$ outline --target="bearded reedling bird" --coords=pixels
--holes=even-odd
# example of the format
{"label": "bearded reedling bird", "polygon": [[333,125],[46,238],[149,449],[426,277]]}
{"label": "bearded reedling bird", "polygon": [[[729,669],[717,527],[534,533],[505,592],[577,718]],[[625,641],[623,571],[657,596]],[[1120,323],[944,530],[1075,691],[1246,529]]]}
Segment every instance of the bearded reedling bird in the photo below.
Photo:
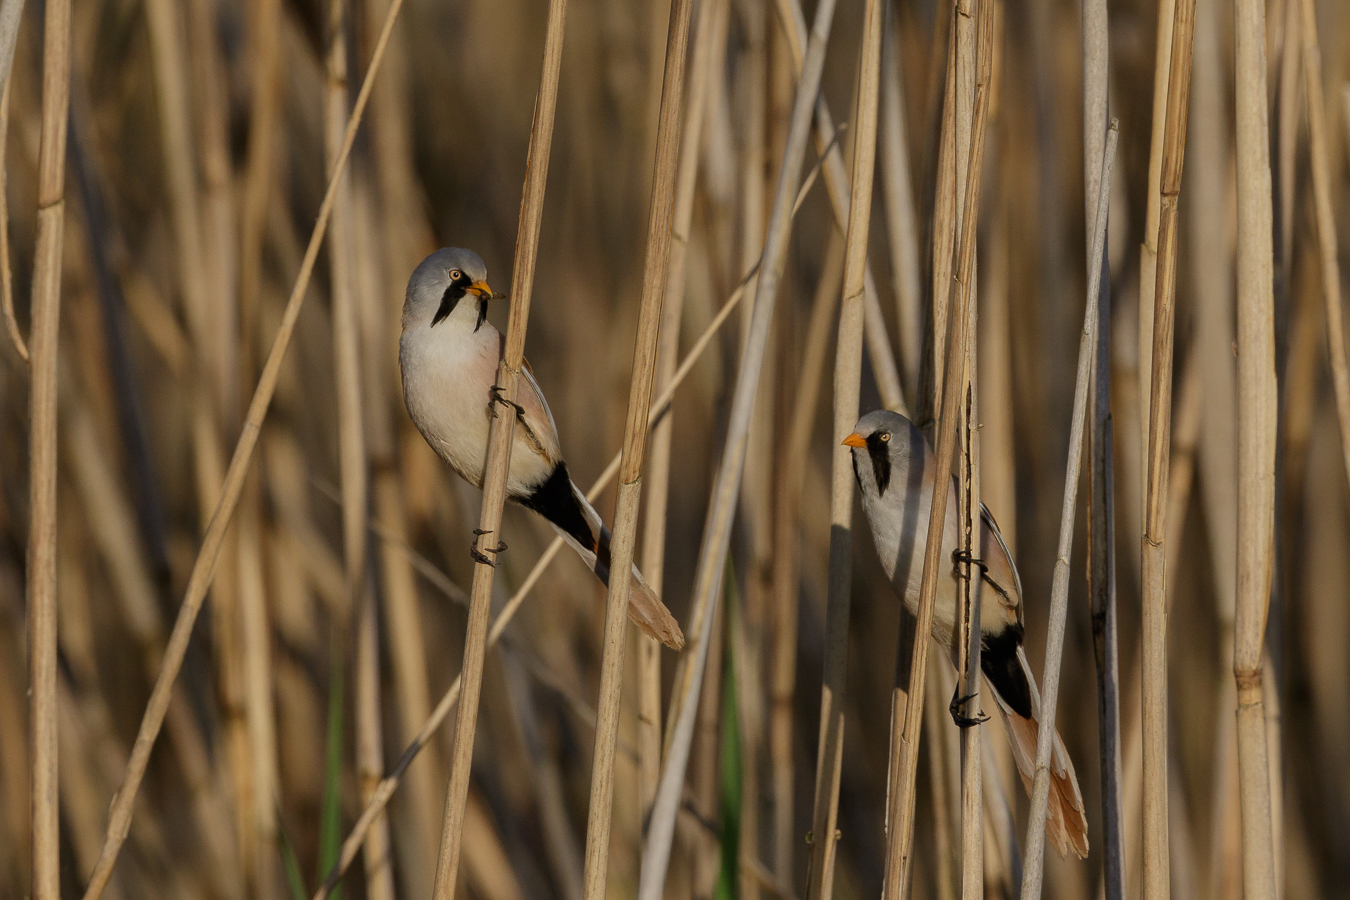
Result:
{"label": "bearded reedling bird", "polygon": [[[487,304],[494,296],[486,281],[486,267],[480,256],[466,249],[443,248],[428,256],[411,274],[405,297],[399,355],[405,403],[414,424],[441,459],[472,485],[482,488],[491,419],[509,405],[494,389],[505,338],[486,319]],[[507,486],[508,498],[541,514],[607,586],[610,575],[610,534],[599,515],[571,480],[562,456],[555,422],[542,393],[527,363],[522,371]],[[628,615],[641,630],[678,651],[685,641],[677,622],[634,566]],[[475,558],[492,563],[474,550]]]}
{"label": "bearded reedling bird", "polygon": [[[853,466],[876,547],[887,575],[910,612],[917,615],[937,462],[921,431],[902,415],[882,409],[864,415],[843,443],[852,448]],[[981,668],[1001,712],[1019,772],[1029,794],[1034,776],[1040,700],[1036,684],[1022,648],[1024,629],[1022,591],[1015,564],[991,514],[982,504],[978,558],[972,566],[980,572],[983,589],[980,614]],[[1054,737],[1046,833],[1062,857],[1071,849],[1081,859],[1088,851],[1086,815],[1073,766],[1059,734]],[[943,532],[941,562],[952,561],[951,569],[940,573],[931,635],[955,655],[955,630],[960,592],[958,525],[955,479],[947,478],[948,499]]]}

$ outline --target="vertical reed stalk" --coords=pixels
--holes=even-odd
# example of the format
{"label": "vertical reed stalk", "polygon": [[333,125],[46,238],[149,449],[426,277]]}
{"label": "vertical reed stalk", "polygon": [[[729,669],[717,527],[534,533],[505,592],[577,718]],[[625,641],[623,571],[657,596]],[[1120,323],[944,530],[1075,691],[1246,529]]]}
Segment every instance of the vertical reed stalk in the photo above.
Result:
{"label": "vertical reed stalk", "polygon": [[[1088,580],[1098,702],[1099,768],[1101,776],[1105,900],[1124,900],[1123,813],[1121,807],[1121,772],[1119,699],[1119,654],[1115,590],[1114,439],[1110,397],[1111,329],[1110,266],[1105,254],[1097,261],[1091,234],[1087,242],[1087,279],[1098,281],[1097,341],[1089,399],[1093,424],[1088,434],[1088,453],[1091,465],[1088,534]],[[1105,0],[1089,0],[1083,5],[1084,109],[1084,179],[1085,223],[1096,223],[1098,196],[1109,196],[1111,184],[1102,185],[1105,136],[1097,126],[1108,120],[1109,26]]]}
{"label": "vertical reed stalk", "polygon": [[[3,314],[7,335],[16,353],[24,363],[29,363],[29,353],[15,315],[14,306],[9,234],[9,213],[6,193],[8,182],[7,168],[4,164],[11,102],[10,98],[11,90],[7,77],[4,89],[0,93],[0,310]],[[3,16],[5,7],[0,3],[0,16]]]}
{"label": "vertical reed stalk", "polygon": [[[685,296],[686,264],[710,79],[716,74],[711,69],[715,41],[725,41],[730,3],[726,0],[710,0],[700,6],[690,62],[686,119],[680,138],[679,169],[675,178],[673,217],[656,363],[655,388],[662,391],[671,382],[678,359],[680,328]],[[653,638],[640,634],[638,638],[640,792],[639,807],[644,822],[655,796],[661,761],[661,687],[660,646]],[[658,592],[663,582],[673,416],[669,411],[652,429],[647,476],[647,502],[641,570]]]}
{"label": "vertical reed stalk", "polygon": [[[888,846],[883,893],[885,900],[908,896],[912,872],[912,852],[917,754],[922,725],[922,702],[906,704],[899,770],[892,787],[888,813]],[[992,62],[992,18],[990,6],[982,3],[978,9],[977,69],[970,144],[955,282],[959,288],[973,283],[976,229],[988,102],[989,73]],[[947,491],[934,491],[925,551],[924,563],[909,680],[910,697],[923,696],[928,655],[936,595],[937,579],[944,564],[941,558],[941,537],[945,522]],[[958,367],[965,357],[972,292],[958,288],[950,318],[942,410],[958,410],[963,390]],[[950,472],[953,463],[959,415],[947,415],[939,419],[936,472]]]}
{"label": "vertical reed stalk", "polygon": [[[1046,819],[1050,784],[1050,759],[1054,745],[1056,712],[1068,606],[1069,572],[1090,378],[1096,363],[1102,280],[1089,276],[1087,301],[1080,343],[1057,555],[1053,575],[1050,615],[1039,717],[1036,764],[1031,797],[1032,807],[1027,836],[1021,896],[1027,900],[1039,900],[1042,887]],[[1118,123],[1113,119],[1107,135],[1101,163],[1092,242],[1092,254],[1087,270],[1090,274],[1100,272],[1104,256],[1112,171],[1118,135]]]}
{"label": "vertical reed stalk", "polygon": [[609,860],[614,771],[628,603],[632,587],[631,571],[638,521],[642,470],[661,319],[661,309],[667,283],[684,83],[692,0],[672,0],[657,135],[650,218],[639,316],[611,545],[612,563],[607,602],[596,735],[589,806],[583,885],[585,900],[603,900]]}
{"label": "vertical reed stalk", "polygon": [[892,271],[893,289],[897,305],[901,367],[905,384],[911,392],[917,392],[923,339],[922,272],[919,260],[919,228],[915,212],[908,147],[904,93],[902,85],[898,25],[895,20],[896,4],[888,3],[883,38],[881,105],[883,196]]}
{"label": "vertical reed stalk", "polygon": [[[1237,723],[1244,891],[1248,899],[1277,897],[1269,763],[1263,693],[1262,655],[1272,576],[1277,408],[1275,365],[1272,198],[1267,113],[1264,4],[1250,0],[1238,0],[1235,5],[1236,125],[1238,227],[1237,264],[1238,328],[1238,546],[1234,672],[1237,691]],[[1310,120],[1321,112],[1320,99],[1320,68],[1315,47],[1306,43],[1317,27],[1310,3],[1304,1],[1305,68],[1309,102]],[[1338,399],[1343,427],[1349,424],[1350,395],[1343,392],[1350,382],[1341,383]],[[1341,336],[1334,332],[1328,336],[1340,346]]]}
{"label": "vertical reed stalk", "polygon": [[57,720],[57,384],[64,214],[64,185],[70,73],[70,0],[47,0],[44,25],[41,141],[39,150],[37,232],[32,292],[29,470],[30,528],[26,570],[30,709],[31,887],[34,900],[60,900],[60,850]]}
{"label": "vertical reed stalk", "polygon": [[755,306],[732,398],[728,430],[711,497],[695,576],[694,615],[690,627],[697,642],[694,657],[685,667],[683,679],[677,679],[671,737],[643,856],[638,900],[657,900],[663,887],[688,758],[699,691],[708,649],[708,634],[728,552],[731,525],[744,462],[750,419],[766,349],[773,310],[784,269],[794,201],[815,102],[818,92],[835,4],[834,0],[821,0],[817,7],[811,37],[805,53],[755,291]]}
{"label": "vertical reed stalk", "polygon": [[278,72],[280,56],[280,35],[282,31],[281,0],[257,0],[252,7],[254,14],[248,18],[252,55],[250,70],[252,77],[247,158],[241,195],[239,260],[240,368],[243,379],[252,379],[256,352],[261,336],[258,329],[264,231],[271,179],[277,116]]}
{"label": "vertical reed stalk", "polygon": [[1196,0],[1178,0],[1174,12],[1159,200],[1158,251],[1154,304],[1152,371],[1149,406],[1148,481],[1145,532],[1142,545],[1143,583],[1142,719],[1143,777],[1143,895],[1146,900],[1162,900],[1169,896],[1167,705],[1167,621],[1164,546],[1167,524],[1168,473],[1170,449],[1173,345],[1178,200],[1184,156]]}
{"label": "vertical reed stalk", "polygon": [[1331,203],[1332,190],[1325,119],[1326,108],[1322,80],[1322,67],[1315,10],[1309,0],[1285,0],[1290,3],[1299,2],[1302,8],[1302,58],[1309,136],[1309,146],[1316,227],[1320,254],[1322,290],[1326,309],[1328,349],[1338,416],[1342,437],[1342,450],[1348,478],[1350,475],[1350,365],[1347,365],[1335,218]]}
{"label": "vertical reed stalk", "polygon": [[[964,359],[962,358],[958,437],[960,443],[959,514],[961,546],[973,559],[979,553],[980,507],[980,482],[976,359],[978,330],[977,267],[972,264],[967,281],[956,284],[954,289],[968,293]],[[961,891],[963,900],[982,900],[984,894],[983,795],[980,727],[962,728],[960,741],[961,865]],[[988,88],[992,58],[992,39],[981,35],[991,46],[984,48],[985,66],[977,73],[976,35],[970,2],[958,2],[956,21],[956,105],[957,179],[958,191],[973,174],[961,162],[968,161],[972,110],[977,78]],[[980,580],[971,576],[973,567],[968,565],[963,573],[960,607],[957,616],[957,695],[970,698],[964,713],[977,720],[982,717],[977,691],[980,677]],[[991,1],[981,14],[992,30],[994,18]],[[957,229],[967,214],[978,218],[978,207],[974,212],[958,210]]]}
{"label": "vertical reed stalk", "polygon": [[[556,107],[567,0],[550,0],[540,85],[536,98],[511,282],[510,321],[496,383],[502,397],[513,404],[517,397],[532,290]],[[475,561],[461,675],[463,701],[459,704],[433,896],[438,900],[451,900],[456,886],[484,660],[495,565],[482,561]],[[499,414],[492,422],[484,473],[483,497],[476,549],[480,555],[497,547],[516,419],[515,415]],[[391,18],[400,4],[395,0],[389,14]]]}
{"label": "vertical reed stalk", "polygon": [[[173,683],[180,671],[196,619],[218,562],[228,524],[237,505],[262,423],[275,392],[281,364],[294,330],[332,208],[337,182],[330,180],[274,342],[269,352],[242,429],[190,575],[187,590],[164,654],[163,666],[150,696],[128,764],[121,789],[117,792],[110,811],[107,837],[85,893],[85,900],[97,900],[105,886],[130,827],[136,796],[171,698]],[[372,55],[372,59],[350,117],[335,168],[339,173],[346,164],[363,114],[402,0],[393,1]]]}
{"label": "vertical reed stalk", "polygon": [[[1154,318],[1159,248],[1157,241],[1160,227],[1163,167],[1171,67],[1173,60],[1175,12],[1177,0],[1158,0],[1152,116],[1150,138],[1144,238],[1140,251],[1138,361],[1137,372],[1140,409],[1140,444],[1146,461],[1150,438],[1152,358],[1155,329]],[[1140,481],[1144,489],[1143,506],[1147,510],[1148,463],[1144,461]]]}
{"label": "vertical reed stalk", "polygon": [[852,529],[854,485],[851,450],[842,443],[858,420],[864,324],[864,286],[876,156],[881,54],[884,9],[881,0],[868,0],[865,6],[853,128],[852,190],[849,205],[843,284],[835,360],[831,485],[831,518],[824,671],[822,681],[819,737],[812,832],[814,837],[808,880],[807,900],[828,900],[832,896],[839,786],[844,736],[844,693],[847,662],[849,617],[852,583]]}

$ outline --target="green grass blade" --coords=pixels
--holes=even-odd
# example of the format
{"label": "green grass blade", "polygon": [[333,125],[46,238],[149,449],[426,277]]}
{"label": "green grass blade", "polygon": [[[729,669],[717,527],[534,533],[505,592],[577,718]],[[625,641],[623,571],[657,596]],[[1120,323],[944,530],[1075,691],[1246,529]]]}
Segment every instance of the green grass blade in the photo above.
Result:
{"label": "green grass blade", "polygon": [[298,858],[279,810],[277,814],[278,832],[278,842],[286,877],[292,900],[308,900],[309,894],[306,887]]}
{"label": "green grass blade", "polygon": [[[322,880],[338,859],[342,840],[341,819],[341,781],[344,726],[343,669],[343,655],[341,643],[334,639],[330,659],[329,699],[324,788],[322,800],[318,862],[318,880]],[[331,900],[341,900],[340,881],[330,894]]]}

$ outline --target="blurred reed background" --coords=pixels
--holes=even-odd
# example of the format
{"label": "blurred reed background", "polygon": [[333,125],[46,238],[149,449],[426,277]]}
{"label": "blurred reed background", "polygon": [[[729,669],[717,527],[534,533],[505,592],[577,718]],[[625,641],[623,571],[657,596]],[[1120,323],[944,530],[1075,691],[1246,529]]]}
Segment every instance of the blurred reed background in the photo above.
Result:
{"label": "blurred reed background", "polygon": [[[480,494],[441,465],[404,414],[395,350],[405,281],[420,258],[442,244],[476,249],[507,295],[546,24],[544,0],[402,3],[332,208],[333,217],[245,480],[231,487],[226,468],[298,271],[391,0],[4,0],[0,17],[23,7],[6,100],[0,286],[12,311],[0,367],[0,897],[84,896],[203,536],[223,491],[238,501],[153,754],[102,897],[232,900],[310,896],[339,857],[339,846],[460,670]],[[1346,378],[1339,293],[1350,138],[1350,6],[1338,0],[1268,0],[1262,45],[1248,41],[1221,0],[960,0],[992,34],[977,199],[977,374],[981,492],[1015,554],[1025,594],[1028,659],[1042,673],[1065,473],[1105,109],[1083,94],[1109,49],[1108,112],[1121,122],[1106,241],[1114,500],[1124,887],[1107,873],[1094,630],[1086,575],[1090,487],[1104,450],[1083,460],[1057,720],[1083,785],[1093,852],[1081,863],[1046,854],[1045,897],[1140,896],[1147,870],[1182,897],[1350,896],[1350,487],[1332,362]],[[848,388],[831,377],[841,287],[862,277],[845,248],[868,249],[867,302],[844,301],[841,353],[868,327],[859,403],[931,415],[948,287],[956,262],[975,72],[955,63],[975,33],[946,0],[841,3],[828,42],[821,91],[843,132],[817,131],[796,165],[810,182],[791,227],[748,438],[728,562],[713,620],[664,896],[746,900],[878,896],[886,874],[890,738],[902,616],[855,509],[846,666],[827,636],[834,413],[850,417]],[[701,632],[690,614],[703,535],[774,204],[810,16],[795,0],[697,0],[692,13],[682,152],[656,396],[730,296],[740,300],[681,384],[648,450],[662,461],[643,489],[661,498],[637,551],[691,641],[679,658],[628,629],[606,891],[634,897],[663,743]],[[622,444],[642,281],[670,4],[570,0],[527,346],[578,485],[597,478]],[[462,841],[461,895],[488,900],[582,900],[584,847],[606,593],[567,552],[541,574],[486,659]],[[945,704],[956,682],[944,651],[933,648],[918,766],[912,897],[1017,897],[1029,804],[994,720],[969,772]],[[1155,64],[1194,3],[1194,40],[1176,254],[1175,373],[1162,493],[1167,621],[1161,712],[1167,772],[1145,779],[1140,677],[1148,421],[1153,279],[1166,74],[1155,97]],[[431,895],[453,735],[446,721],[409,767],[340,883],[347,898]],[[822,670],[841,679],[837,845],[817,831]],[[553,536],[539,519],[508,505],[492,614],[517,592]],[[871,213],[847,228],[857,84],[880,140]],[[1271,331],[1279,402],[1258,434],[1237,352]],[[1237,699],[1266,719],[1268,790],[1239,790]],[[1244,288],[1236,248],[1273,244],[1273,305]],[[962,834],[961,782],[982,770],[984,818]],[[1268,803],[1271,859],[1243,846],[1258,796]],[[1273,507],[1273,545],[1237,490],[1239,470]],[[1274,483],[1241,461],[1243,441],[1274,439]],[[1260,145],[1270,153],[1267,229],[1252,212]],[[962,847],[983,833],[983,885],[962,884]],[[69,119],[57,104],[63,17],[69,15]],[[50,770],[53,733],[60,793],[30,798],[30,773]],[[1146,784],[1162,791],[1166,829],[1144,831]],[[1084,66],[1084,5],[1109,29]],[[1266,676],[1234,686],[1234,643]],[[34,472],[55,480],[54,506],[29,489]],[[1261,631],[1262,570],[1271,578],[1264,656]],[[881,69],[858,78],[863,38]],[[612,522],[613,488],[596,505]],[[1270,130],[1249,114],[1266,103]]]}

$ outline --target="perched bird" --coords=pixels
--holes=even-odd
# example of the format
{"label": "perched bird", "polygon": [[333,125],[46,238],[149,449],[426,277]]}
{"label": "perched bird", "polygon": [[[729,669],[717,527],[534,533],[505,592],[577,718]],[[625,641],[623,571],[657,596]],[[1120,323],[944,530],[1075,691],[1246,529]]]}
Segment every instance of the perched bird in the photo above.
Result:
{"label": "perched bird", "polygon": [[[982,585],[980,621],[982,672],[1001,711],[1018,770],[1029,793],[1034,775],[1040,701],[1035,681],[1023,651],[1024,623],[1021,585],[1012,557],[990,512],[981,504],[978,560],[964,561],[958,553],[958,511],[954,478],[945,477],[948,495],[942,542],[941,562],[931,635],[955,655],[955,632],[963,567],[968,564],[980,572]],[[843,443],[851,447],[853,466],[876,547],[887,575],[910,612],[917,615],[937,462],[922,432],[902,415],[882,409],[864,415]],[[1087,827],[1081,794],[1071,760],[1058,734],[1054,737],[1046,834],[1063,857],[1069,849],[1081,858],[1088,854]],[[959,701],[953,700],[953,716]]]}
{"label": "perched bird", "polygon": [[[494,389],[506,339],[486,320],[487,303],[494,296],[486,281],[486,267],[480,256],[466,249],[443,248],[428,256],[411,274],[405,297],[399,355],[405,403],[413,422],[436,453],[469,483],[482,488],[491,419],[509,405]],[[541,514],[607,586],[610,574],[610,534],[602,519],[569,477],[552,414],[527,363],[515,407],[516,422],[507,485],[507,497]],[[628,611],[633,622],[653,638],[677,650],[683,646],[683,635],[676,621],[635,567]]]}

